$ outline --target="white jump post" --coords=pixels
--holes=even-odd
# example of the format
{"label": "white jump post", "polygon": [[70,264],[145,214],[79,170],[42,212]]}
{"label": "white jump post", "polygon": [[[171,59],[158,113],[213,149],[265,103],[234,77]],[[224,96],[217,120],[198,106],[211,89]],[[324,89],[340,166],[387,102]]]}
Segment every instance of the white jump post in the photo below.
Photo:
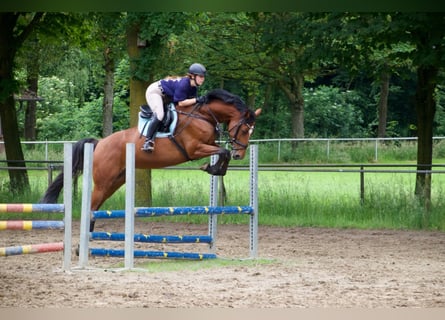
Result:
{"label": "white jump post", "polygon": [[[218,203],[219,195],[218,191],[222,190],[218,187],[222,177],[211,175],[210,180],[210,184],[209,205],[214,206],[223,205],[220,203]],[[217,215],[209,215],[208,220],[208,233],[212,239],[212,241],[209,246],[210,251],[214,254],[216,250],[215,245],[217,233]],[[214,154],[210,159],[210,164],[213,165],[217,162],[218,157]]]}
{"label": "white jump post", "polygon": [[63,170],[64,174],[64,192],[63,196],[64,202],[64,253],[63,268],[65,271],[70,270],[71,264],[71,257],[72,235],[72,196],[73,192],[72,181],[72,143],[64,143],[64,166]]}
{"label": "white jump post", "polygon": [[126,146],[126,180],[125,215],[125,251],[124,255],[125,265],[125,269],[132,269],[134,265],[134,227],[135,213],[134,209],[135,195],[135,147],[134,143],[128,143]]}
{"label": "white jump post", "polygon": [[83,179],[82,196],[81,215],[80,230],[79,253],[79,268],[83,269],[87,267],[88,263],[88,256],[89,252],[88,248],[89,234],[89,229],[91,210],[92,177],[93,159],[93,153],[94,145],[91,143],[86,143],[84,146],[84,156]]}
{"label": "white jump post", "polygon": [[250,172],[250,205],[253,209],[253,213],[250,217],[249,231],[250,239],[250,258],[257,258],[258,252],[258,145],[250,145],[250,166],[249,164]]}

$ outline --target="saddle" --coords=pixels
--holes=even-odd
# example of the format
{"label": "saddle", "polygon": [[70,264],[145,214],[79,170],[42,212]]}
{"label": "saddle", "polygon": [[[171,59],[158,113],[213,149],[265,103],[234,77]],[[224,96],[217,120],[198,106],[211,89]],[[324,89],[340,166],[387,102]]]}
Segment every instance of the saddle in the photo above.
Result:
{"label": "saddle", "polygon": [[[158,128],[156,135],[156,137],[167,137],[168,135],[172,135],[175,129],[177,122],[178,117],[174,103],[170,103],[164,106],[164,117],[161,123]],[[152,119],[153,115],[152,111],[148,105],[141,105],[138,120],[138,129],[141,135],[145,135],[149,123]]]}

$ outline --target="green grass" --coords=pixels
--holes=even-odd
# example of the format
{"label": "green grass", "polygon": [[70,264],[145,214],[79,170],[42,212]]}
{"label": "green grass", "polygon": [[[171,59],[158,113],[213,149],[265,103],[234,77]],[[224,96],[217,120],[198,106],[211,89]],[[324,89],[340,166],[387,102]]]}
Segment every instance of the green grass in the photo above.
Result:
{"label": "green grass", "polygon": [[[402,173],[365,173],[364,204],[360,200],[360,180],[359,173],[332,172],[273,172],[259,171],[258,176],[259,204],[259,224],[288,227],[295,226],[310,226],[352,228],[427,229],[445,231],[445,202],[442,196],[445,186],[445,175],[439,174],[433,175],[432,200],[432,207],[429,212],[424,209],[424,205],[418,201],[414,194],[415,175]],[[209,205],[210,177],[202,171],[167,170],[152,170],[153,206],[188,206]],[[249,173],[241,171],[229,171],[224,178],[227,194],[225,205],[249,205]],[[41,172],[31,179],[32,193],[22,197],[20,201],[10,201],[4,189],[0,194],[0,202],[15,202],[32,203],[38,201],[46,185]],[[103,209],[125,209],[125,186],[104,204]],[[206,216],[190,217],[183,217],[158,218],[154,220],[179,222],[204,223],[208,220]],[[245,216],[227,215],[218,218],[219,223],[246,224],[249,219]],[[74,217],[79,218],[81,203],[80,192],[73,204]],[[50,214],[41,214],[40,218],[48,218]]]}
{"label": "green grass", "polygon": [[[295,226],[316,226],[323,227],[356,228],[419,229],[445,231],[445,201],[442,196],[445,189],[445,174],[434,174],[432,180],[432,205],[429,211],[425,209],[425,205],[414,195],[415,173],[365,173],[364,202],[360,202],[360,173],[338,172],[277,172],[259,171],[258,176],[259,204],[259,224],[288,227]],[[153,206],[196,206],[209,204],[210,179],[208,174],[198,170],[152,170]],[[374,144],[364,143],[354,145],[334,144],[330,146],[330,159],[326,159],[326,149],[323,145],[312,143],[299,144],[293,154],[289,144],[282,144],[281,163],[287,161],[294,163],[374,163]],[[8,187],[7,171],[0,171],[0,202],[36,203],[46,189],[47,179],[45,171],[28,171],[32,192],[12,199]],[[230,170],[224,178],[227,194],[226,205],[249,205],[249,172]],[[415,164],[415,145],[411,143],[399,144],[381,144],[379,151],[379,163]],[[104,204],[103,209],[123,209],[125,205],[125,186]],[[260,163],[276,163],[276,146],[260,144]],[[199,217],[179,217],[155,218],[159,220],[198,223],[207,223],[207,216]],[[226,215],[218,218],[218,223],[246,224],[249,219],[245,216]],[[445,144],[440,143],[435,146],[434,163],[445,163],[444,159],[437,156],[445,156]],[[79,218],[81,204],[80,193],[73,203],[74,217]],[[184,166],[198,167],[203,161],[186,163]],[[248,164],[247,156],[243,161],[232,162],[232,164]],[[79,188],[83,183],[79,179]]]}
{"label": "green grass", "polygon": [[[258,175],[259,203],[259,224],[265,225],[289,227],[294,226],[309,226],[351,228],[427,229],[445,231],[445,204],[442,195],[445,185],[445,175],[438,174],[433,176],[432,209],[428,213],[414,195],[415,174],[397,173],[365,173],[364,203],[360,198],[360,173],[330,172],[270,172],[260,171]],[[209,205],[209,175],[198,171],[166,170],[154,170],[152,174],[153,192],[153,206],[182,206]],[[225,205],[249,205],[249,172],[237,171],[229,171],[224,178],[227,194]],[[124,208],[124,190],[121,190],[104,205],[104,209]],[[192,217],[179,217],[155,218],[161,221],[204,223],[208,220],[206,216]],[[219,223],[238,224],[247,224],[249,219],[245,216],[228,215],[218,217]]]}
{"label": "green grass", "polygon": [[[230,267],[255,267],[257,266],[276,263],[276,260],[260,259],[231,259],[220,258],[216,259],[210,259],[197,262],[192,260],[170,260],[162,259],[139,262],[135,259],[135,268],[144,270],[151,273],[183,271],[197,271],[205,269],[223,268]],[[125,264],[121,263],[116,268],[123,268]]]}

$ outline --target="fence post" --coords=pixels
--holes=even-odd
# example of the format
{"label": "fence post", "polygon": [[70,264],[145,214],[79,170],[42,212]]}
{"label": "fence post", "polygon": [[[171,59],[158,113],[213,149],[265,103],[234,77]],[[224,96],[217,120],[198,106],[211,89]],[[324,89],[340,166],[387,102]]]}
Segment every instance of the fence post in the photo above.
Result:
{"label": "fence post", "polygon": [[363,164],[360,168],[360,202],[362,206],[364,203],[364,167]]}
{"label": "fence post", "polygon": [[378,141],[380,140],[376,139],[375,142],[375,160],[377,163],[378,159]]}
{"label": "fence post", "polygon": [[329,160],[330,156],[330,141],[331,140],[327,139],[327,160]]}

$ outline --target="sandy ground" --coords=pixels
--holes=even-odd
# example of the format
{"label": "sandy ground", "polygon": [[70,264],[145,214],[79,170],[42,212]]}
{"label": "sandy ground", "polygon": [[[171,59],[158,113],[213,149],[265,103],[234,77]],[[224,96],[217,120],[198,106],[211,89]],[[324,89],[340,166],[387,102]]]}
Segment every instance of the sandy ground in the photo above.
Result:
{"label": "sandy ground", "polygon": [[[389,308],[400,307],[445,308],[445,233],[435,232],[306,228],[282,228],[260,227],[259,234],[259,263],[234,263],[210,267],[198,266],[204,262],[193,262],[198,268],[190,268],[189,262],[177,270],[161,270],[154,272],[124,272],[114,269],[124,262],[121,258],[90,257],[88,264],[95,269],[62,271],[62,252],[0,257],[0,307],[77,307],[109,307],[192,308],[196,307],[249,308],[349,307]],[[219,225],[216,250],[219,256],[225,258],[247,258],[249,253],[248,240],[248,225]],[[0,246],[59,241],[64,237],[62,231],[35,231],[0,231]],[[168,234],[206,234],[208,226],[177,223],[137,222],[136,231],[143,233]],[[122,221],[104,220],[96,225],[96,231],[122,231]],[[78,241],[79,226],[73,223],[73,248]],[[136,259],[137,267],[141,263],[166,263],[159,260]],[[95,247],[108,245],[123,246],[123,243],[93,243]],[[73,267],[78,267],[78,257],[73,254],[72,261]],[[197,251],[206,252],[206,246],[201,244]],[[151,248],[149,244],[144,244],[144,248]],[[172,248],[165,246],[164,251]]]}

